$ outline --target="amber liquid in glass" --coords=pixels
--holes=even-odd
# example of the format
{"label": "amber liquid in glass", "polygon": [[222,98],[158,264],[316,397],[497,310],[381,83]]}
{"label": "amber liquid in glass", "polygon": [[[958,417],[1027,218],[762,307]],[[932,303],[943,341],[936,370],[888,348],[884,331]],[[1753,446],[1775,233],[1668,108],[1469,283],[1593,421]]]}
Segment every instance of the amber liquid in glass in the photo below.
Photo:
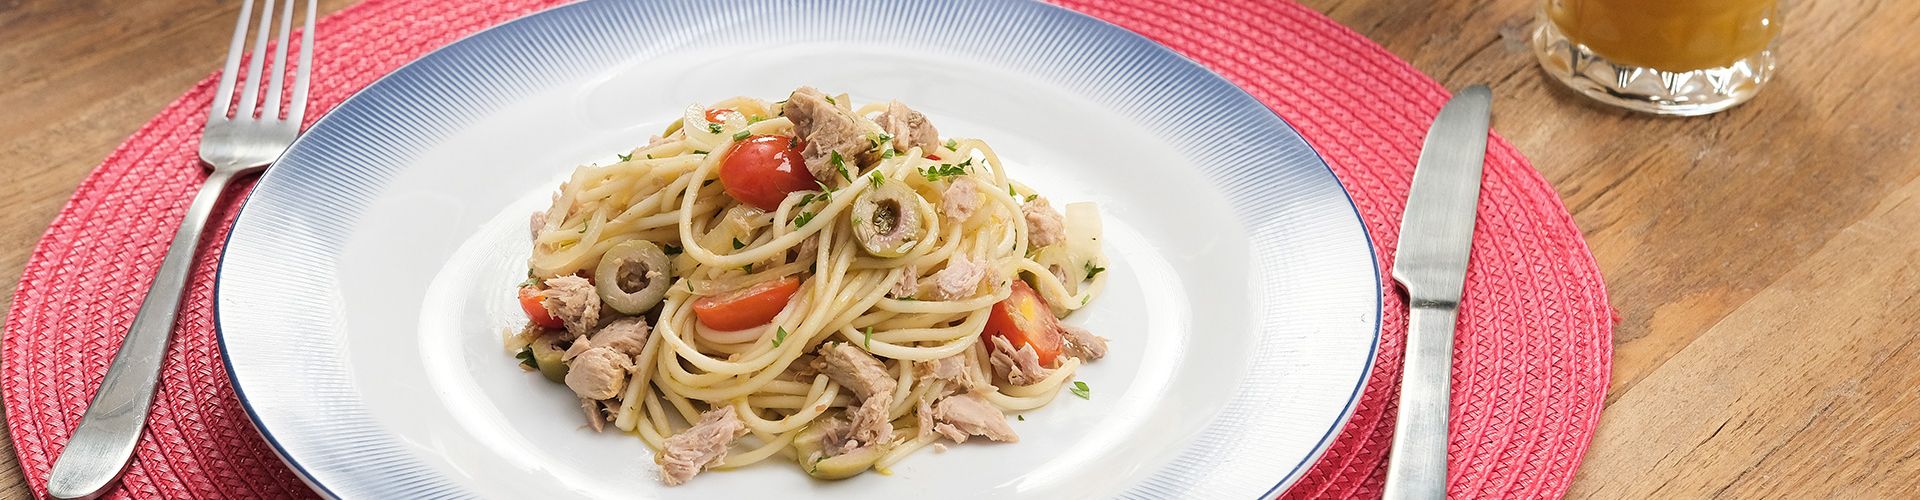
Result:
{"label": "amber liquid in glass", "polygon": [[1547,5],[1547,15],[1567,37],[1615,63],[1679,72],[1723,67],[1763,51],[1779,32],[1777,20],[1778,0],[1550,0]]}
{"label": "amber liquid in glass", "polygon": [[1776,36],[1780,31],[1780,5],[1784,0],[1542,0],[1541,21],[1534,30],[1531,44],[1543,70],[1552,78],[1593,100],[1629,109],[1663,115],[1696,116],[1724,111],[1752,98],[1775,71]]}

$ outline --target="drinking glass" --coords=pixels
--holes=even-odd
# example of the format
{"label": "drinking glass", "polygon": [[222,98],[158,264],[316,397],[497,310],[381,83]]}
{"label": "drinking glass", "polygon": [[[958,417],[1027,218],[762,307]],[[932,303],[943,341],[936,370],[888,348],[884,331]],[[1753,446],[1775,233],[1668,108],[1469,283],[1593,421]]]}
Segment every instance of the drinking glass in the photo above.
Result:
{"label": "drinking glass", "polygon": [[1531,43],[1544,69],[1559,81],[1588,96],[1613,105],[1656,114],[1690,116],[1719,112],[1752,98],[1770,78],[1775,66],[1773,54],[1780,29],[1780,0],[1545,0]]}

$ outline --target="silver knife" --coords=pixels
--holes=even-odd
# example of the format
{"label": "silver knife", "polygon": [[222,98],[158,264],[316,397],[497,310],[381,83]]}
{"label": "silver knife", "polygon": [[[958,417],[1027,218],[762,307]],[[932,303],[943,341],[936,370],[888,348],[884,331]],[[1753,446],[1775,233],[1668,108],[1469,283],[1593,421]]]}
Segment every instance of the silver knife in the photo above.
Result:
{"label": "silver knife", "polygon": [[1474,85],[1460,91],[1441,109],[1429,131],[1415,171],[1403,219],[1392,276],[1406,291],[1410,310],[1398,414],[1392,441],[1384,493],[1386,499],[1441,499],[1446,496],[1449,398],[1454,334],[1474,226],[1489,128],[1490,90],[1484,85]]}

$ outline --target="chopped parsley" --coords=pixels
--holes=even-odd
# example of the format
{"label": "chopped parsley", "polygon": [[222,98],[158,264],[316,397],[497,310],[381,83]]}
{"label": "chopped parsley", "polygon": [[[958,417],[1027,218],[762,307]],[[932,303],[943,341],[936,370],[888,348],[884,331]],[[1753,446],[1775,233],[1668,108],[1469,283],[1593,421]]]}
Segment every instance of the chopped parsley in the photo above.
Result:
{"label": "chopped parsley", "polygon": [[633,158],[631,154],[617,154],[618,159],[623,162],[629,161]]}
{"label": "chopped parsley", "polygon": [[826,202],[831,202],[831,195],[836,190],[818,180],[815,180],[816,185],[819,189],[820,193],[819,200]]}
{"label": "chopped parsley", "polygon": [[812,212],[802,212],[794,218],[793,222],[796,228],[803,227],[817,215]]}
{"label": "chopped parsley", "polygon": [[874,188],[879,188],[884,182],[885,178],[877,169],[868,176],[871,184]]}
{"label": "chopped parsley", "polygon": [[701,155],[709,154],[709,151],[703,150],[699,150],[695,149],[697,150],[693,150],[693,154],[703,154]]}
{"label": "chopped parsley", "polygon": [[647,159],[654,159],[653,155],[649,154],[648,154],[644,156]]}
{"label": "chopped parsley", "polygon": [[768,118],[756,116],[746,118],[749,125],[762,121],[764,121]]}
{"label": "chopped parsley", "polygon": [[887,159],[899,156],[894,148],[887,148],[882,152],[881,157],[883,159]]}
{"label": "chopped parsley", "polygon": [[819,194],[815,193],[809,193],[802,196],[796,206],[806,206],[812,203]]}
{"label": "chopped parsley", "polygon": [[944,148],[951,150],[957,150],[957,141],[953,139],[948,139],[944,144]]}
{"label": "chopped parsley", "polygon": [[529,277],[518,286],[523,287],[521,288],[537,285],[542,281],[539,278],[531,276],[531,270]]}
{"label": "chopped parsley", "polygon": [[776,338],[772,341],[772,346],[777,348],[784,341],[788,334],[784,327],[778,327]]}
{"label": "chopped parsley", "polygon": [[874,148],[880,148],[893,139],[891,135],[876,132],[868,135],[867,138]]}
{"label": "chopped parsley", "polygon": [[927,167],[920,171],[923,176],[930,182],[937,181],[943,178],[957,176],[966,174],[966,163],[961,164],[943,164]]}
{"label": "chopped parsley", "polygon": [[684,280],[685,286],[689,293],[695,293],[694,288],[690,280]]}
{"label": "chopped parsley", "polygon": [[1084,264],[1084,269],[1086,272],[1086,279],[1092,279],[1100,273],[1106,270],[1104,267],[1100,267],[1094,266],[1092,262],[1090,261]]}
{"label": "chopped parsley", "polygon": [[683,250],[680,246],[671,244],[667,244],[662,247],[663,253],[667,255],[676,255],[682,253]]}
{"label": "chopped parsley", "polygon": [[753,263],[748,263],[741,268],[748,273],[753,273]]}
{"label": "chopped parsley", "polygon": [[745,244],[737,238],[732,238],[732,247],[736,250],[744,248]]}
{"label": "chopped parsley", "polygon": [[1029,194],[1024,198],[1024,202],[1031,202],[1037,199],[1037,194]]}
{"label": "chopped parsley", "polygon": [[1025,421],[1024,415],[1016,415],[1017,420],[1021,421]]}
{"label": "chopped parsley", "polygon": [[722,132],[723,128],[721,124],[715,123],[709,123],[707,129],[712,133],[718,134]]}
{"label": "chopped parsley", "polygon": [[538,363],[530,346],[523,347],[515,356],[520,360],[520,364],[530,370],[539,370]]}
{"label": "chopped parsley", "polygon": [[1020,195],[1017,193],[1012,185],[1009,185],[1009,190],[1008,192],[1011,197],[1018,199]]}
{"label": "chopped parsley", "polygon": [[827,101],[829,104],[833,104],[837,105],[837,103],[832,96],[826,95],[822,95],[823,99]]}
{"label": "chopped parsley", "polygon": [[1090,400],[1090,389],[1087,384],[1081,381],[1075,381],[1069,392],[1083,399]]}
{"label": "chopped parsley", "polygon": [[733,140],[737,142],[742,141],[749,137],[751,134],[751,132],[747,130],[741,130],[741,131],[733,135]]}
{"label": "chopped parsley", "polygon": [[845,164],[845,160],[837,150],[831,152],[829,160],[831,164],[835,167],[839,174],[849,182],[853,181]]}
{"label": "chopped parsley", "polygon": [[865,348],[871,352],[871,343],[873,336],[874,332],[872,326],[867,326],[864,331],[865,337]]}

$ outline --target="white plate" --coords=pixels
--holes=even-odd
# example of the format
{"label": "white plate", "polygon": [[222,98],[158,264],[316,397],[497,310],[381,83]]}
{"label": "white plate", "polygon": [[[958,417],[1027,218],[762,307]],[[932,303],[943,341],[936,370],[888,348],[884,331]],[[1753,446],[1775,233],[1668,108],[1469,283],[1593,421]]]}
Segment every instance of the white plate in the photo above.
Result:
{"label": "white plate", "polygon": [[[1379,282],[1368,238],[1344,191],[1310,147],[1270,111],[1223,79],[1136,35],[1064,9],[1026,1],[845,3],[668,1],[585,2],[542,12],[469,37],[395,72],[342,104],[298,141],[249,198],[227,245],[218,285],[218,319],[231,376],[257,426],[287,462],[322,494],[353,498],[464,496],[507,498],[622,497],[737,498],[800,494],[871,498],[1082,497],[1252,497],[1272,494],[1295,480],[1329,443],[1365,382],[1377,335]],[[609,161],[659,130],[688,104],[744,94],[776,99],[800,84],[851,94],[858,101],[897,98],[925,112],[947,135],[985,138],[1008,161],[1011,174],[1058,201],[1098,201],[1113,262],[1107,293],[1073,319],[1112,340],[1112,353],[1078,375],[1093,389],[1090,401],[1066,396],[1012,424],[1023,438],[1018,444],[969,444],[914,456],[885,475],[822,483],[777,460],[736,471],[710,472],[676,489],[659,485],[649,450],[636,437],[584,430],[569,391],[519,370],[501,338],[521,318],[511,290],[525,273],[527,218],[576,164]]]}

